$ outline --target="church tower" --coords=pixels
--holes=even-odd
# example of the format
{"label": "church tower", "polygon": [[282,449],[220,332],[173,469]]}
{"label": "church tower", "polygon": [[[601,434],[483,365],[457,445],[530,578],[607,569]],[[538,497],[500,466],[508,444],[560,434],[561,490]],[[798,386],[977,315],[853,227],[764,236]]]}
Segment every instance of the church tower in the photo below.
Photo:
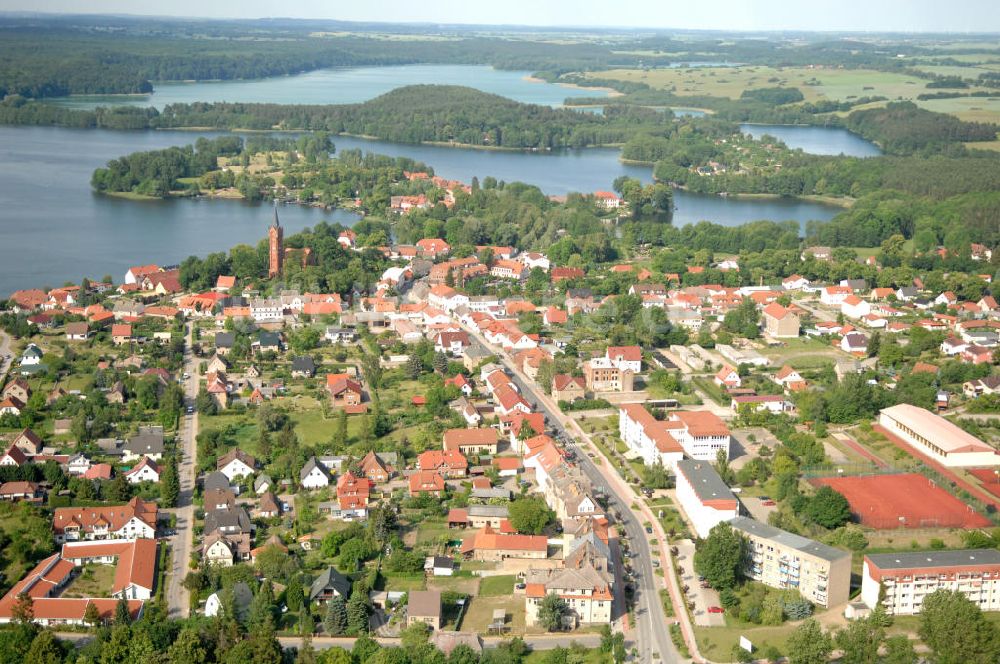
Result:
{"label": "church tower", "polygon": [[280,225],[277,210],[277,203],[275,202],[273,222],[268,231],[269,239],[269,277],[273,278],[282,275],[284,254],[283,241],[283,229]]}

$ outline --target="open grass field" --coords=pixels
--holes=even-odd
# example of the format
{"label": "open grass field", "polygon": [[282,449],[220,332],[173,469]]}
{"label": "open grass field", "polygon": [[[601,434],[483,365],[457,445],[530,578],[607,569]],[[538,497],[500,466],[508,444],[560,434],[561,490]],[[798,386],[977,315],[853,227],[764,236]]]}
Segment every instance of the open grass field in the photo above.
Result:
{"label": "open grass field", "polygon": [[940,99],[920,101],[918,105],[932,111],[951,114],[963,120],[981,122],[996,122],[1000,117],[1000,91],[997,91],[995,96],[989,97],[964,97],[948,99]]}
{"label": "open grass field", "polygon": [[774,87],[798,87],[808,101],[823,99],[846,100],[855,97],[880,95],[890,99],[914,97],[924,91],[925,81],[908,75],[867,70],[812,69],[803,67],[775,68],[763,66],[745,66],[741,67],[714,67],[659,69],[649,71],[618,69],[592,74],[597,77],[646,83],[656,89],[672,89],[680,96],[704,95],[739,98],[744,90]]}
{"label": "open grass field", "polygon": [[480,582],[478,595],[482,597],[503,597],[512,595],[513,593],[516,577],[512,575],[495,576],[483,577]]}
{"label": "open grass field", "polygon": [[526,630],[524,607],[524,597],[508,595],[501,597],[490,597],[476,596],[471,598],[468,609],[462,622],[462,631],[470,631],[485,634],[490,623],[491,623],[494,609],[504,609],[507,617],[507,625],[512,635],[524,634]]}
{"label": "open grass field", "polygon": [[[851,509],[862,525],[877,529],[945,527],[957,527],[970,528],[988,527],[992,524],[986,517],[977,513],[946,491],[922,475],[908,474],[818,478],[810,481],[817,486],[826,485],[841,493],[850,503]],[[920,501],[914,501],[914,496],[921,496]]]}
{"label": "open grass field", "polygon": [[[777,68],[762,66],[669,68],[651,70],[617,69],[593,73],[590,77],[645,83],[655,89],[670,90],[680,97],[705,95],[738,99],[745,90],[775,87],[795,87],[802,92],[807,102],[814,102],[822,99],[843,101],[870,96],[881,96],[891,100],[911,100],[932,111],[951,114],[968,121],[1000,122],[1000,93],[995,97],[977,97],[916,101],[918,95],[935,91],[926,89],[927,81],[906,74],[868,70],[832,69],[812,69],[804,67]],[[958,67],[942,65],[926,65],[919,68],[936,73],[974,78],[981,73],[1000,69],[1000,65],[991,62],[980,67]],[[973,87],[961,92],[970,92],[981,89]],[[883,105],[876,103],[861,108]]]}

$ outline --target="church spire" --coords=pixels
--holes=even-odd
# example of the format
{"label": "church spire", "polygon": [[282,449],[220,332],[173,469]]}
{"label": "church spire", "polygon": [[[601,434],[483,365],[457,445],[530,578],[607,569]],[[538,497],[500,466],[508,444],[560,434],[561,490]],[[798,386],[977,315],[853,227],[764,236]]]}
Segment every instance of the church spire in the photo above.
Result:
{"label": "church spire", "polygon": [[274,200],[273,217],[273,227],[280,227],[280,223],[278,215],[277,204],[277,200]]}

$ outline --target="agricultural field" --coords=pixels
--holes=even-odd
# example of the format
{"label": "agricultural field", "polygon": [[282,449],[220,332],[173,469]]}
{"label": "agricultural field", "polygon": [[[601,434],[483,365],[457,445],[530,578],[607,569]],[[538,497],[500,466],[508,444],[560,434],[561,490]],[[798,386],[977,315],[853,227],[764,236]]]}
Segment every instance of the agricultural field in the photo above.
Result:
{"label": "agricultural field", "polygon": [[620,69],[590,74],[591,77],[641,82],[657,89],[672,89],[679,96],[707,95],[738,99],[744,90],[775,87],[799,87],[808,102],[823,99],[847,100],[853,97],[884,96],[890,99],[914,97],[924,91],[926,82],[913,76],[869,70],[848,70],[797,68],[777,68],[763,66],[715,67],[660,69],[647,71]]}

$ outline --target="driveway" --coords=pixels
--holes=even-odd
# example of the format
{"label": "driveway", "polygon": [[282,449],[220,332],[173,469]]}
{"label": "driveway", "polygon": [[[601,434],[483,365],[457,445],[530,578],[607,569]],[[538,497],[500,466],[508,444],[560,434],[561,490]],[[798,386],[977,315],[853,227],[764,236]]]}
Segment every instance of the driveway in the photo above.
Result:
{"label": "driveway", "polygon": [[717,627],[725,625],[724,615],[720,613],[709,613],[707,609],[711,606],[720,606],[719,593],[709,588],[701,588],[694,566],[695,544],[690,540],[683,540],[674,544],[678,549],[677,561],[681,569],[680,578],[682,583],[688,587],[688,591],[685,596],[688,601],[694,601],[695,607],[692,613],[696,625],[703,627]]}

